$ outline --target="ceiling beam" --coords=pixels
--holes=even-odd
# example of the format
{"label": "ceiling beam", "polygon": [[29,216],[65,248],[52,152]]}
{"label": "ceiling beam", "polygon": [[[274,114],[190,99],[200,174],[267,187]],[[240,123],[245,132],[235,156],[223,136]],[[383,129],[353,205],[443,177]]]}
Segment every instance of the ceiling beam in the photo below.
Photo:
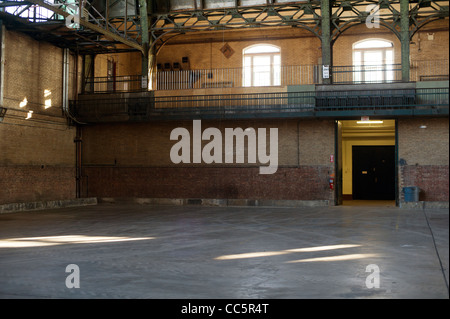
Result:
{"label": "ceiling beam", "polygon": [[[124,38],[105,29],[99,26],[89,22],[81,18],[80,19],[79,24],[83,26],[99,33],[106,37],[136,49],[144,53],[144,49],[141,45],[137,43]],[[65,17],[71,16],[65,11],[48,4],[41,0],[26,0],[29,2],[38,5],[56,13]]]}

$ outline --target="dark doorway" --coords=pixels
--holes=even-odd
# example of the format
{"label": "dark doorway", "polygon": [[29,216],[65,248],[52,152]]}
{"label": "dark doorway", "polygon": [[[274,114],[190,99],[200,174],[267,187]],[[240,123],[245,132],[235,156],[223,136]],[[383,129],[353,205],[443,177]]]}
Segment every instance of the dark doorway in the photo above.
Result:
{"label": "dark doorway", "polygon": [[353,178],[353,199],[360,200],[395,200],[395,146],[352,146]]}

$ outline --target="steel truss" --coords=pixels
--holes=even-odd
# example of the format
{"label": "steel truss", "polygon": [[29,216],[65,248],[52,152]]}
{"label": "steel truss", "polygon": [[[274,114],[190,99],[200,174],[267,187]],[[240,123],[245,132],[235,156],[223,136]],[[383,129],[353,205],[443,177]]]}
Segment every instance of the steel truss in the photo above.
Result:
{"label": "steel truss", "polygon": [[[308,1],[295,4],[284,4],[204,10],[186,10],[152,15],[151,35],[153,40],[164,42],[168,35],[181,34],[192,31],[212,31],[242,28],[254,28],[287,26],[303,28],[311,32],[319,38],[322,34],[322,24],[321,1]],[[394,1],[383,0],[369,1],[350,1],[330,1],[332,40],[334,41],[346,30],[355,25],[365,23],[370,19],[376,19],[383,26],[387,28],[400,38],[400,0]],[[410,33],[411,38],[422,26],[432,21],[448,17],[449,13],[448,1],[415,0],[417,1],[409,1]]]}
{"label": "steel truss", "polygon": [[[80,38],[80,45],[87,41],[91,44],[96,44],[94,51],[98,51],[98,47],[103,51],[109,47],[113,52],[116,48],[116,44],[120,43],[136,50],[143,51],[141,44],[141,40],[142,32],[140,14],[128,16],[126,11],[122,17],[108,17],[108,10],[106,10],[106,14],[101,12],[93,5],[91,0],[9,0],[7,1],[1,0],[0,5],[0,11],[7,12],[15,16],[32,22],[34,26],[38,27],[45,24],[54,23],[58,23],[67,29],[60,28],[57,32],[64,32],[63,36],[72,37],[76,33]],[[108,0],[110,7],[123,0]]]}
{"label": "steel truss", "polygon": [[[169,8],[166,13],[152,12],[152,0],[137,0],[136,15],[127,16],[128,11],[121,17],[109,17],[107,12],[102,14],[89,0],[76,0],[81,8],[81,17],[78,28],[65,30],[63,37],[69,37],[70,33],[80,35],[80,39],[96,44],[96,48],[91,46],[93,54],[97,53],[99,47],[104,51],[116,49],[115,45],[119,43],[124,44],[132,50],[141,51],[144,57],[151,55],[172,38],[189,32],[265,28],[286,26],[305,29],[321,39],[323,45],[330,51],[333,44],[343,32],[356,25],[374,22],[392,31],[401,41],[406,55],[406,46],[414,34],[427,23],[449,17],[449,1],[415,0],[411,1],[397,0],[392,1],[382,0],[371,0],[367,1],[349,0],[336,1],[330,0],[321,0],[295,1],[287,3],[268,1],[263,5],[239,6],[240,1],[236,1],[236,6],[211,9],[198,9],[195,0],[191,9],[174,11]],[[28,19],[37,25],[50,22],[57,22],[64,24],[65,19],[74,13],[71,7],[75,0],[0,0],[0,11],[13,7],[17,9],[8,12],[18,17],[23,17],[25,12],[39,8],[45,8],[54,13],[44,18]],[[105,0],[108,8],[123,0]],[[331,53],[326,58],[331,61]]]}

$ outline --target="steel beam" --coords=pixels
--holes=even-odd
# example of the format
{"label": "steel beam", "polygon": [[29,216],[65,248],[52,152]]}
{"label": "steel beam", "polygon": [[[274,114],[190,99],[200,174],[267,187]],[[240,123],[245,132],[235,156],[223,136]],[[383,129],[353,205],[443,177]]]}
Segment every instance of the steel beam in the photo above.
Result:
{"label": "steel beam", "polygon": [[[124,38],[101,27],[85,20],[80,17],[80,25],[99,33],[106,37],[136,49],[144,53],[143,47],[137,43]],[[48,4],[41,0],[26,0],[29,2],[38,5],[56,13],[66,18],[71,15],[65,11]]]}

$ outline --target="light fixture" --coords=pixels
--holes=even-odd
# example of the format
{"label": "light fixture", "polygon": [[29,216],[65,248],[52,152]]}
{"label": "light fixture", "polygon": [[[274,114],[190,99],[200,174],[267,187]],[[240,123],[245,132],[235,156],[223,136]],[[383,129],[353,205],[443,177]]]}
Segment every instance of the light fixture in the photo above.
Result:
{"label": "light fixture", "polygon": [[418,128],[422,129],[426,129],[428,127],[426,125],[422,125]]}
{"label": "light fixture", "polygon": [[383,124],[383,121],[381,120],[360,120],[362,121],[358,121],[355,123],[360,124]]}

